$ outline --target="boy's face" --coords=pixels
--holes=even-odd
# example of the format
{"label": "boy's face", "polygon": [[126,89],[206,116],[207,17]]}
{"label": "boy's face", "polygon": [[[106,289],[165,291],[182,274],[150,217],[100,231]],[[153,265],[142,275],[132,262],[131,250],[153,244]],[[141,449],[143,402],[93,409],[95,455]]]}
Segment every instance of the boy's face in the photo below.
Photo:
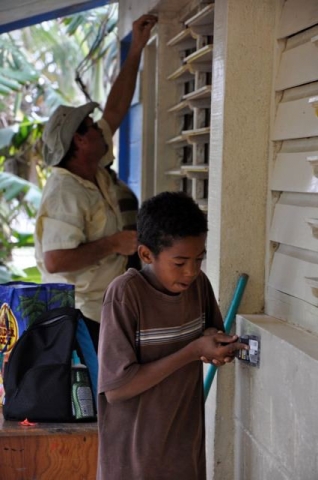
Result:
{"label": "boy's face", "polygon": [[[141,246],[140,252],[142,260],[148,264],[151,272],[151,280],[155,287],[161,291],[176,294],[186,290],[197,277],[201,269],[201,264],[206,252],[205,248],[206,234],[196,237],[189,236],[179,240],[174,241],[173,245],[162,250],[156,258],[146,246]],[[142,253],[147,253],[146,258]]]}

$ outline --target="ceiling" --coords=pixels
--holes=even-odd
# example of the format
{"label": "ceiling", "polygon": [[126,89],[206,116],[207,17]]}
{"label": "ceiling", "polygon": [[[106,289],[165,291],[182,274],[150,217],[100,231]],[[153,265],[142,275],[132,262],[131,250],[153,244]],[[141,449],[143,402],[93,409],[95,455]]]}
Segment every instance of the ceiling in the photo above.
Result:
{"label": "ceiling", "polygon": [[103,6],[108,3],[112,3],[112,0],[27,0],[0,0],[0,33],[22,28],[31,25],[62,16],[70,15],[82,11]]}

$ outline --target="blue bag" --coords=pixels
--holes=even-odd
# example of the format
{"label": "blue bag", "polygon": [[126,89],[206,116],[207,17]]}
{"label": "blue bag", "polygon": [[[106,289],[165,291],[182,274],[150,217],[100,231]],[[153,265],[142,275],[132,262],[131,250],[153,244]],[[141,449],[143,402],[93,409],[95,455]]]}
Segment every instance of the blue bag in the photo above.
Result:
{"label": "blue bag", "polygon": [[[61,422],[92,421],[96,420],[97,363],[97,355],[86,324],[92,321],[83,318],[79,309],[63,307],[48,311],[38,317],[24,332],[14,346],[5,367],[4,372],[5,399],[3,407],[3,414],[5,419],[14,420],[28,420],[44,422]],[[79,420],[73,409],[72,386],[72,354],[74,350],[78,353],[81,363],[85,365],[88,371],[89,383],[88,387],[91,391],[92,407],[89,414]],[[84,405],[88,398],[83,389],[80,395]]]}
{"label": "blue bag", "polygon": [[29,282],[16,281],[3,284],[0,284],[0,405],[2,404],[4,392],[3,387],[3,362],[6,362],[11,351],[17,341],[22,334],[39,316],[48,311],[57,308],[75,306],[75,297],[74,286],[69,284],[53,283],[40,284]]}

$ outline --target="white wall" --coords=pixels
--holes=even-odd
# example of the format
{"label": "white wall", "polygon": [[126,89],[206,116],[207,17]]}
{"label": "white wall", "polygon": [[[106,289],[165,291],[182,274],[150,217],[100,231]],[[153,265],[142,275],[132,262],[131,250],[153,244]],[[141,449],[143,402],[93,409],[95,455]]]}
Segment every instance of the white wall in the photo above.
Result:
{"label": "white wall", "polygon": [[318,419],[316,401],[318,394],[318,359],[317,338],[309,334],[272,317],[247,315],[238,317],[237,326],[239,334],[253,334],[261,337],[261,347],[260,368],[252,367],[237,361],[235,380],[237,395],[235,406],[235,422],[236,428],[235,445],[236,467],[234,480],[316,480],[318,473]]}

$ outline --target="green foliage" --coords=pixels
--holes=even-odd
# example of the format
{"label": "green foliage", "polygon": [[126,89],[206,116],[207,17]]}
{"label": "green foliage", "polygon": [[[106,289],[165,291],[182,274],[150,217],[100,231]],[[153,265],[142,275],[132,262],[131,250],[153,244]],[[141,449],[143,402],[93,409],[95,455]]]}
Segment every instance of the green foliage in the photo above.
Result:
{"label": "green foliage", "polygon": [[[9,33],[0,35],[0,99],[8,98],[12,108],[12,99],[19,93],[23,95],[23,109],[25,113],[35,112],[46,115],[61,103],[70,104],[82,103],[89,96],[100,102],[104,102],[109,89],[108,82],[112,80],[116,69],[117,53],[117,5],[113,4],[61,19],[49,21]],[[98,73],[98,62],[102,63],[105,76],[97,89],[95,78]],[[100,97],[101,85],[104,91],[104,95]],[[25,103],[25,96],[30,98]],[[18,112],[12,112],[14,117]]]}
{"label": "green foliage", "polygon": [[12,280],[13,277],[12,274],[6,266],[1,266],[0,264],[0,284],[5,283],[6,283]]}
{"label": "green foliage", "polygon": [[22,86],[27,84],[29,82],[34,82],[38,80],[40,74],[33,67],[22,50],[19,47],[12,39],[10,34],[0,35],[0,93],[3,95],[7,95],[10,93],[20,91]]}
{"label": "green foliage", "polygon": [[38,208],[41,194],[40,188],[29,182],[30,178],[42,188],[49,171],[44,165],[42,158],[42,133],[45,122],[54,109],[60,104],[78,105],[90,99],[104,104],[116,71],[117,51],[117,5],[113,4],[80,14],[65,18],[47,22],[0,35],[0,223],[0,284],[20,276],[25,280],[24,273],[11,266],[12,252],[13,248],[33,245],[33,235],[20,226],[19,221],[23,217],[32,225]]}
{"label": "green foliage", "polygon": [[[0,283],[19,277],[25,278],[25,273],[12,265],[12,249],[33,245],[34,241],[32,233],[23,231],[18,221],[22,217],[29,220],[32,226],[40,200],[40,189],[20,177],[28,179],[33,165],[36,169],[38,185],[43,186],[48,172],[42,161],[42,146],[41,139],[44,123],[48,115],[60,104],[80,104],[92,95],[96,101],[105,101],[106,92],[104,76],[99,74],[104,61],[107,68],[116,57],[116,30],[117,20],[116,11],[108,7],[57,21],[49,22],[0,36],[0,108],[3,116],[6,120],[0,132]],[[17,175],[12,175],[7,172],[9,163],[9,169]],[[113,37],[108,36],[108,32],[113,32]],[[83,85],[82,92],[77,86]],[[109,60],[108,52],[113,57]],[[35,273],[39,277],[37,269]]]}
{"label": "green foliage", "polygon": [[[19,277],[16,277],[15,280],[20,280],[26,282],[41,283],[41,275],[37,267],[35,266],[31,267],[29,267],[24,269],[23,271],[23,275]],[[0,282],[1,284],[1,280]]]}
{"label": "green foliage", "polygon": [[12,174],[5,172],[0,172],[0,220],[2,227],[0,231],[0,283],[6,282],[13,278],[23,275],[23,272],[18,271],[10,266],[13,248],[19,248],[34,245],[33,233],[23,231],[19,221],[23,217],[30,220],[34,219],[40,202],[41,194],[41,190],[33,184]]}

